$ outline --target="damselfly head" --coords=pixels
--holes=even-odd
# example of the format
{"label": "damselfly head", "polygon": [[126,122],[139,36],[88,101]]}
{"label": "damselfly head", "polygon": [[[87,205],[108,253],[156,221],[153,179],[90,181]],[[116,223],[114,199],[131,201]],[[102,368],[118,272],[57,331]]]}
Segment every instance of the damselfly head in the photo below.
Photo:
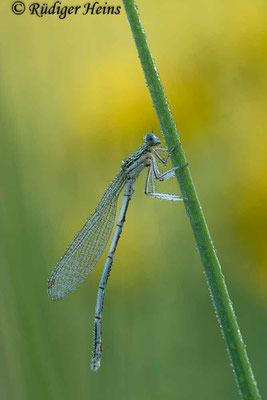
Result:
{"label": "damselfly head", "polygon": [[145,145],[152,146],[156,146],[161,144],[161,141],[160,140],[156,135],[152,133],[149,133],[145,135],[144,138]]}

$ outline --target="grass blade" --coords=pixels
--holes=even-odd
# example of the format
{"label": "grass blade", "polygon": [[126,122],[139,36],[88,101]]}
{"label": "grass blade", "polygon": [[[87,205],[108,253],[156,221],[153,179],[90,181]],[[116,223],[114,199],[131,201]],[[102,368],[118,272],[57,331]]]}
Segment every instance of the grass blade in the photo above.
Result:
{"label": "grass blade", "polygon": [[[201,258],[218,321],[226,344],[232,366],[241,396],[244,400],[258,400],[261,398],[257,386],[238,324],[222,271],[206,222],[189,169],[189,167],[177,169],[176,175],[183,197],[187,199],[184,203]],[[144,29],[143,29],[134,0],[123,0],[124,6],[133,35],[147,84],[160,124],[165,141],[169,150],[174,148],[171,157],[173,166],[181,166],[186,164],[186,159],[179,137],[155,63],[148,45]]]}

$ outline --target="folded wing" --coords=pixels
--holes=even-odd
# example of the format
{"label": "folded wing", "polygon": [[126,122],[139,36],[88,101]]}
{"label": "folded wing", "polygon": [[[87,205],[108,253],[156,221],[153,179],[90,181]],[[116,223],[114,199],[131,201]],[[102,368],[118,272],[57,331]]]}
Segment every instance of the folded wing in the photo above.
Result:
{"label": "folded wing", "polygon": [[47,290],[48,296],[54,300],[59,300],[72,292],[85,280],[89,273],[97,263],[103,252],[107,244],[113,228],[116,214],[118,197],[126,181],[125,174],[121,171],[111,183],[100,200],[94,212],[87,220],[81,231],[74,238],[70,246],[68,246],[64,254],[53,271],[51,276],[48,282],[48,286]]}

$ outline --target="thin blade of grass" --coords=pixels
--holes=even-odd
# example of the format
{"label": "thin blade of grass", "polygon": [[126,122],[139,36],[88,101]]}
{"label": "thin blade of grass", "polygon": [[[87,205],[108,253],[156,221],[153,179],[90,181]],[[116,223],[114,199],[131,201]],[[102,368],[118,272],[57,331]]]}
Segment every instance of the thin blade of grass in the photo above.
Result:
{"label": "thin blade of grass", "polygon": [[[257,400],[261,399],[239,327],[232,303],[230,299],[222,271],[207,225],[188,166],[187,168],[181,168],[176,170],[176,175],[180,188],[182,194],[185,199],[184,203],[197,245],[207,280],[216,315],[226,344],[231,363],[239,390],[242,398],[246,400]],[[144,30],[134,0],[123,0],[124,6],[132,32],[147,84],[160,124],[165,141],[169,150],[173,149],[171,156],[172,163],[174,167],[181,166],[186,164],[186,159],[173,118],[156,66],[155,62],[150,51]]]}

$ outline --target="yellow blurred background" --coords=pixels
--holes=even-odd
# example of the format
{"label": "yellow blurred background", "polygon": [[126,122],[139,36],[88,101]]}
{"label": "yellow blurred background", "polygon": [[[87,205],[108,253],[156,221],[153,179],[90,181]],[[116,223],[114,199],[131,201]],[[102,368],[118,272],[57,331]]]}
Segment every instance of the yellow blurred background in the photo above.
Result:
{"label": "yellow blurred background", "polygon": [[[211,304],[202,268],[183,205],[157,201],[143,195],[144,175],[138,180],[116,256],[106,295],[103,324],[104,350],[101,369],[96,375],[90,369],[94,309],[98,284],[104,263],[104,255],[86,282],[76,293],[56,304],[46,296],[46,282],[54,266],[119,169],[122,160],[142,143],[144,134],[152,129],[161,134],[144,79],[124,10],[119,15],[69,16],[63,20],[53,16],[12,15],[9,1],[0,5],[0,233],[1,296],[0,309],[0,399],[96,399],[152,400],[163,399],[237,399],[238,395],[224,345]],[[267,113],[267,1],[192,0],[187,2],[147,0],[138,2],[139,10],[187,156],[198,193],[219,255],[247,348],[262,395],[267,395],[266,369],[267,193]],[[175,179],[160,190],[178,191]]]}

